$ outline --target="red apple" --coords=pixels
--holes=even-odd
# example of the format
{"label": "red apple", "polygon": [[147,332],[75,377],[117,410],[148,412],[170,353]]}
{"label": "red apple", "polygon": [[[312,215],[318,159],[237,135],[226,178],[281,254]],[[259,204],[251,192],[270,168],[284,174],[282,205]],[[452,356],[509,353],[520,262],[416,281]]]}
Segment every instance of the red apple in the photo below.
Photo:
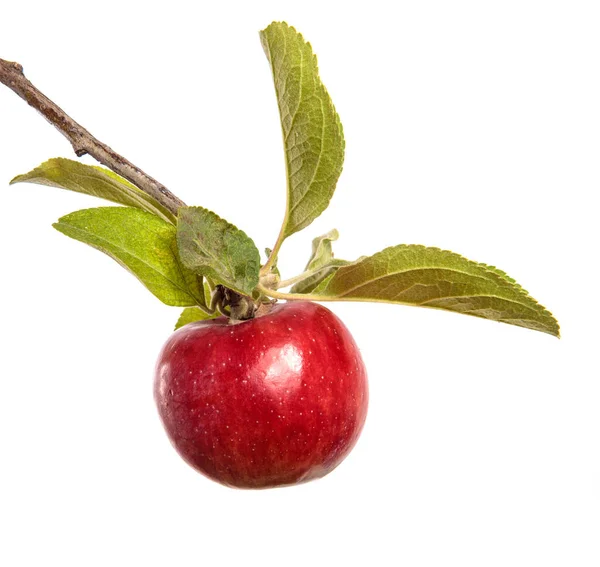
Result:
{"label": "red apple", "polygon": [[222,484],[243,488],[262,488],[299,483],[324,476],[332,470],[345,458],[357,441],[366,417],[368,401],[367,375],[359,350],[347,328],[331,311],[316,303],[300,301],[275,305],[268,314],[234,325],[224,318],[188,324],[174,333],[163,347],[157,363],[155,379],[155,397],[163,424],[174,447],[193,468]]}

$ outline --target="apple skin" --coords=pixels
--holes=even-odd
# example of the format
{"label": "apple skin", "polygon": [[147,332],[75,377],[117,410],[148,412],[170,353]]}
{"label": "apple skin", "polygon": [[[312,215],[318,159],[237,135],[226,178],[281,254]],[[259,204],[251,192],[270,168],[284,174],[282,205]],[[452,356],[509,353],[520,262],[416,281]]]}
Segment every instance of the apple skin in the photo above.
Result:
{"label": "apple skin", "polygon": [[232,326],[225,317],[189,324],[176,331],[168,340],[160,353],[156,368],[154,392],[160,416],[171,442],[186,462],[199,472],[224,485],[241,488],[265,488],[301,483],[324,476],[342,462],[358,440],[367,414],[368,398],[367,374],[358,348],[347,328],[330,310],[311,302],[298,301],[276,304],[268,314]]}

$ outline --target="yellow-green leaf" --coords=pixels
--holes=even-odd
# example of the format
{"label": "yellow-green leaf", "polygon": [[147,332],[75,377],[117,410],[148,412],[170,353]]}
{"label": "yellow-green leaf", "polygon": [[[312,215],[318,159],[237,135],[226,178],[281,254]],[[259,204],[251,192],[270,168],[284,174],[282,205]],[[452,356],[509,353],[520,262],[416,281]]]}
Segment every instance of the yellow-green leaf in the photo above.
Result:
{"label": "yellow-green leaf", "polygon": [[61,188],[101,198],[127,206],[144,210],[153,214],[172,224],[176,222],[175,216],[152,197],[112,171],[98,166],[91,166],[72,160],[64,158],[53,158],[43,163],[28,173],[17,176],[11,180],[11,184],[26,182]]}
{"label": "yellow-green leaf", "polygon": [[175,306],[192,306],[204,303],[204,292],[201,278],[181,264],[178,257],[175,227],[151,213],[128,207],[101,207],[77,211],[59,219],[53,226],[65,235],[85,243],[107,254],[132,273],[159,299],[165,304]]}
{"label": "yellow-green leaf", "polygon": [[202,321],[211,319],[215,318],[220,315],[217,311],[215,314],[209,314],[197,307],[186,307],[182,312],[175,326],[174,331],[185,325],[198,321]]}

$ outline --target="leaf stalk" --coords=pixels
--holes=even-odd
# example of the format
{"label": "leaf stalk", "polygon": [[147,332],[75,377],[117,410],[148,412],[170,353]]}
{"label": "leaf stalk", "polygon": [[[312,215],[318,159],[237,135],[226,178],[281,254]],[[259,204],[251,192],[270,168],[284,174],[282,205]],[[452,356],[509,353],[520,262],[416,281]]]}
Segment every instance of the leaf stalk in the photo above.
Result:
{"label": "leaf stalk", "polygon": [[279,251],[283,242],[285,238],[285,222],[282,226],[276,242],[265,264],[261,267],[260,272],[260,277],[265,276],[269,274],[276,261]]}
{"label": "leaf stalk", "polygon": [[280,281],[277,286],[277,289],[281,289],[286,288],[295,284],[303,281],[309,278],[326,269],[330,268],[330,266],[326,265],[314,270],[307,270],[296,276],[288,279]]}

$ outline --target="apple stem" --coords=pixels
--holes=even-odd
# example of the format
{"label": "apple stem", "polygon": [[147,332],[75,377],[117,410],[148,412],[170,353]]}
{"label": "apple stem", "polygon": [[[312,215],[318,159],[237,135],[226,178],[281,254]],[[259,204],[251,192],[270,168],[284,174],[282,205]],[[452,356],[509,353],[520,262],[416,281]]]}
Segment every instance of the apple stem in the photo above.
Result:
{"label": "apple stem", "polygon": [[257,310],[257,305],[251,297],[240,294],[220,284],[215,286],[212,294],[211,303],[211,309],[216,310],[223,315],[231,319],[233,322],[251,319],[254,317]]}
{"label": "apple stem", "polygon": [[18,63],[0,59],[0,82],[6,86],[38,111],[68,139],[78,157],[88,154],[150,195],[159,202],[167,209],[176,215],[179,208],[186,205],[163,185],[103,143],[70,117],[59,107],[34,86],[24,75],[22,66]]}

